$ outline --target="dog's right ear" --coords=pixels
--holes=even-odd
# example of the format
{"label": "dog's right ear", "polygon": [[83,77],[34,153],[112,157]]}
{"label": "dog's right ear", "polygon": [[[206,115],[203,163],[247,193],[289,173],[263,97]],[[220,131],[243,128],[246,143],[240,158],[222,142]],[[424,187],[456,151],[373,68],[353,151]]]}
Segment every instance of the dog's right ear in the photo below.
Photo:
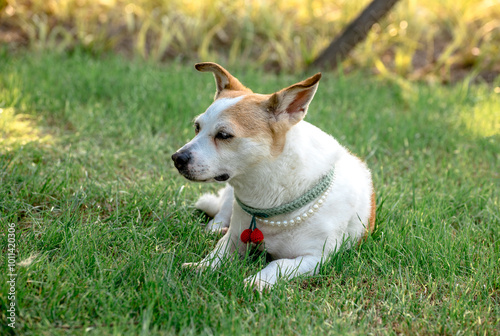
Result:
{"label": "dog's right ear", "polygon": [[197,71],[204,72],[212,72],[214,75],[216,83],[216,90],[215,99],[218,99],[221,93],[226,90],[253,92],[247,88],[243,85],[225,69],[221,66],[215,63],[207,62],[194,64]]}
{"label": "dog's right ear", "polygon": [[321,78],[321,73],[318,73],[305,80],[274,93],[268,100],[267,109],[274,117],[276,121],[287,121],[290,125],[294,125],[303,119],[306,115],[309,104],[313,98],[317,89],[319,81]]}

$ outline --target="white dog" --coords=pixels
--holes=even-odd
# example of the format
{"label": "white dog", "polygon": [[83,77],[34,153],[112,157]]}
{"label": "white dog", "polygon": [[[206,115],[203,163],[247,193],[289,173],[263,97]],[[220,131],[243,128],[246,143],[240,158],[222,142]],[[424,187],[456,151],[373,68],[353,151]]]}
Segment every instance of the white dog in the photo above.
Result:
{"label": "white dog", "polygon": [[289,279],[298,275],[315,273],[324,258],[338,250],[341,244],[356,242],[373,229],[375,221],[375,198],[370,172],[364,163],[339,144],[334,138],[303,120],[316,91],[321,73],[272,94],[256,94],[244,86],[224,68],[214,63],[200,63],[195,66],[197,71],[214,73],[217,88],[214,101],[205,112],[195,119],[195,137],[172,156],[176,169],[189,180],[207,182],[217,181],[229,183],[218,195],[202,195],[196,206],[214,218],[209,229],[227,231],[210,254],[200,262],[184,264],[198,269],[222,266],[236,251],[244,255],[249,244],[254,244],[261,250],[265,249],[273,260],[263,270],[246,279],[245,283],[261,291],[272,286],[280,277]]}

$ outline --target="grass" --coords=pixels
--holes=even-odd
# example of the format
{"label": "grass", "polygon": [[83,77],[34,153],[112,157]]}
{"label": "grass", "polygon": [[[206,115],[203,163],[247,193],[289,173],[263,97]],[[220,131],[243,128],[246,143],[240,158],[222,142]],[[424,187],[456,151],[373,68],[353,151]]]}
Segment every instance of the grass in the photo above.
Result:
{"label": "grass", "polygon": [[[466,80],[452,87],[381,80],[357,72],[347,77],[334,73],[325,73],[307,119],[332,134],[367,161],[373,172],[378,200],[377,231],[357,249],[347,250],[331,258],[316,277],[301,277],[289,283],[279,283],[273,291],[262,296],[243,290],[243,279],[266,263],[262,256],[230,264],[218,271],[199,274],[180,268],[181,263],[199,260],[212,248],[219,237],[205,233],[199,223],[205,221],[193,208],[193,203],[202,192],[216,189],[217,185],[194,184],[180,178],[170,161],[170,154],[193,136],[191,120],[208,106],[214,91],[213,77],[176,63],[161,66],[109,56],[97,59],[86,54],[14,53],[0,52],[1,75],[0,80],[0,240],[2,269],[7,263],[7,223],[16,225],[17,261],[17,332],[24,335],[111,334],[169,335],[210,334],[227,335],[250,334],[282,335],[299,334],[496,334],[500,325],[500,232],[499,195],[500,85],[470,85]],[[245,84],[259,92],[272,92],[303,78],[230,68]],[[2,320],[6,318],[8,279],[6,272],[0,272],[0,301]],[[2,333],[14,331],[2,324]]]}
{"label": "grass", "polygon": [[[295,71],[305,68],[347,25],[370,1],[292,0],[255,1],[237,0],[207,0],[203,1],[177,0],[162,1],[142,0],[132,2],[124,0],[0,0],[0,17],[3,23],[0,27],[0,39],[14,47],[21,44],[36,50],[70,50],[80,48],[97,53],[112,50],[154,61],[196,59],[213,60],[237,66],[242,61],[275,70]],[[455,0],[451,1],[401,0],[388,17],[374,26],[368,38],[357,47],[344,64],[345,69],[365,67],[383,74],[387,73],[432,81],[454,81],[471,72],[485,76],[489,82],[500,73],[500,6],[497,0]]]}

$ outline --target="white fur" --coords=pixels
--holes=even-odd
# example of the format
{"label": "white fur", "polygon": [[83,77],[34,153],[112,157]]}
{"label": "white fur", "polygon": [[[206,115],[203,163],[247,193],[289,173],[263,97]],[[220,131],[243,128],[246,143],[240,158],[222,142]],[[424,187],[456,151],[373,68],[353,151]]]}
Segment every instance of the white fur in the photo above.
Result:
{"label": "white fur", "polygon": [[222,98],[214,101],[205,112],[203,115],[204,118],[211,120],[216,120],[220,114],[221,112],[234,105],[240,101],[245,97],[243,96],[238,96],[240,97],[230,98]]}
{"label": "white fur", "polygon": [[[220,209],[213,221],[222,224],[212,225],[208,228],[217,230],[230,224],[229,229],[213,251],[199,263],[184,264],[195,268],[218,267],[223,263],[227,262],[235,251],[244,254],[247,246],[240,241],[241,232],[249,227],[251,218],[234,200],[234,194],[243,202],[253,207],[262,208],[271,208],[291,201],[299,197],[313,186],[331,169],[335,167],[333,186],[324,204],[312,218],[292,227],[280,227],[261,224],[257,227],[264,233],[264,243],[258,247],[267,251],[274,260],[258,273],[246,279],[245,283],[261,290],[270,287],[280,278],[290,278],[303,274],[315,274],[324,258],[338,250],[341,244],[347,241],[348,245],[358,241],[364,234],[368,225],[371,208],[372,182],[370,173],[365,164],[338,143],[334,138],[307,122],[301,120],[287,132],[283,150],[276,158],[271,155],[269,148],[255,139],[237,139],[237,150],[228,151],[224,150],[216,151],[204,146],[205,152],[196,151],[199,165],[211,166],[210,174],[202,173],[200,180],[208,179],[213,175],[225,171],[230,172],[229,185],[216,197],[202,196],[197,205],[214,213],[214,209]],[[217,103],[217,109],[208,108],[209,115],[202,115],[198,120],[204,123],[203,128],[211,135],[219,122],[216,112],[237,100],[233,99]],[[294,212],[272,217],[274,221],[291,220],[308,209],[308,205]],[[196,142],[201,140],[200,133],[190,144],[195,149],[199,148]]]}

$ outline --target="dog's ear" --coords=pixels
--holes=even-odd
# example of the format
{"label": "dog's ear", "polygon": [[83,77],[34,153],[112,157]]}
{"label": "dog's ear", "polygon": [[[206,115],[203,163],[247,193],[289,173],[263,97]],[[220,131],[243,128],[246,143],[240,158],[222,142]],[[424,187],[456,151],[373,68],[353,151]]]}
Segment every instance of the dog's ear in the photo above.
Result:
{"label": "dog's ear", "polygon": [[225,69],[221,66],[215,63],[209,62],[199,63],[195,64],[196,71],[205,72],[212,72],[214,75],[216,83],[216,89],[215,100],[219,97],[221,92],[225,90],[244,91],[252,92],[251,90],[242,85],[242,84]]}
{"label": "dog's ear", "polygon": [[302,120],[305,116],[309,105],[317,89],[319,81],[321,78],[321,73],[318,73],[307,79],[275,93],[270,97],[267,103],[267,110],[274,115],[277,121],[289,119],[288,120],[292,126]]}

